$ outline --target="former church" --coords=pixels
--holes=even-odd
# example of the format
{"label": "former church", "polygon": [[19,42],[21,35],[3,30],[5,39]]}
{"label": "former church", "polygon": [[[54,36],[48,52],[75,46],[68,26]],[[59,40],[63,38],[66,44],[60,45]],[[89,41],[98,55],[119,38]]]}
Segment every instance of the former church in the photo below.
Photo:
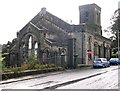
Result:
{"label": "former church", "polygon": [[92,64],[93,60],[98,57],[104,57],[109,59],[111,55],[111,41],[108,39],[102,36],[101,23],[101,9],[98,5],[94,4],[88,4],[86,5],[79,6],[79,25],[69,24],[56,16],[47,11],[46,8],[42,8],[40,12],[18,32],[17,33],[17,38],[13,39],[14,40],[6,45],[9,46],[9,59],[8,66],[13,66],[15,65],[20,66],[23,62],[27,60],[31,52],[35,55],[35,59],[37,63],[41,64],[48,63],[52,63],[66,67],[73,67],[78,65],[79,64]]}

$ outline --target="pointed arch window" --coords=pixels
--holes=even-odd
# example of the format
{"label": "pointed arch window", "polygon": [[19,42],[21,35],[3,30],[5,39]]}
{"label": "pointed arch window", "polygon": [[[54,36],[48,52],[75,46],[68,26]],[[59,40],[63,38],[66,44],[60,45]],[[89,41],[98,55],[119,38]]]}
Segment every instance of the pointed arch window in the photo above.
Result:
{"label": "pointed arch window", "polygon": [[32,48],[32,36],[30,36],[29,39],[29,47],[28,47],[30,51]]}
{"label": "pointed arch window", "polygon": [[36,41],[35,45],[34,49],[35,47],[34,51],[35,59],[36,61],[38,57],[38,43]]}

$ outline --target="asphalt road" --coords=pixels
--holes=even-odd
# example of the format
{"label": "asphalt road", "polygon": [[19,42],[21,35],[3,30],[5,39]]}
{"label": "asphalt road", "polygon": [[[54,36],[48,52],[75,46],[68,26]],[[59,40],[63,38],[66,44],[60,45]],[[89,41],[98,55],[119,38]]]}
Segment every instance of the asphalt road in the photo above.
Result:
{"label": "asphalt road", "polygon": [[81,81],[79,81],[73,84],[66,85],[66,86],[59,87],[56,89],[118,89],[118,70],[116,69],[111,69],[106,72],[102,74],[98,75],[95,76]]}
{"label": "asphalt road", "polygon": [[0,89],[118,89],[118,84],[120,81],[118,81],[118,66],[110,66],[112,67],[96,69],[88,68],[77,69],[73,70],[69,70],[57,72],[55,72],[43,74],[32,76],[23,77],[23,78],[12,79],[4,81],[0,81]]}

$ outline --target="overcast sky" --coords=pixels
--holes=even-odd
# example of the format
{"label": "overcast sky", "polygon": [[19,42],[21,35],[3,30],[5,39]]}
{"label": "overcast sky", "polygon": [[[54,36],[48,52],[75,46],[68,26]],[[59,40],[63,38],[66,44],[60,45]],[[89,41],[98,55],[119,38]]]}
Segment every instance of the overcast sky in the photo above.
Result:
{"label": "overcast sky", "polygon": [[42,7],[46,7],[48,12],[49,12],[64,20],[70,23],[71,19],[72,20],[72,24],[79,24],[79,10],[78,8],[80,5],[89,4],[95,3],[102,8],[101,15],[101,20],[102,30],[107,29],[108,26],[110,26],[110,19],[113,14],[113,13],[118,7],[118,1],[120,1],[120,0],[0,0],[0,44],[6,44],[8,40],[9,41],[12,41],[13,38],[16,38],[16,32],[23,28],[39,11],[40,13],[40,11]]}

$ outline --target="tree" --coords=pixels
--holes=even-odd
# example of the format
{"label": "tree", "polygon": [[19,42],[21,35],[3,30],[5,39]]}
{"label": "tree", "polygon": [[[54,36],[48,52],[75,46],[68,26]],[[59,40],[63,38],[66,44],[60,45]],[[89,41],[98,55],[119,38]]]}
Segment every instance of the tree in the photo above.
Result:
{"label": "tree", "polygon": [[10,46],[11,42],[8,41],[8,43],[3,45],[2,48],[2,56],[4,59],[3,58],[3,63],[6,67],[10,66],[9,58],[10,60],[9,55]]}
{"label": "tree", "polygon": [[[109,38],[112,40],[111,48],[112,47],[114,53],[116,53],[118,50],[118,36],[120,36],[120,9],[119,9],[115,11],[113,17],[111,18],[112,22],[112,26],[110,26],[111,32],[111,33],[114,35]],[[119,33],[119,34],[118,35],[118,33]],[[119,46],[120,46],[120,45],[119,44]]]}
{"label": "tree", "polygon": [[3,59],[2,64],[3,66],[7,66],[7,63],[9,60],[7,48],[7,45],[3,45],[2,50],[2,57]]}

